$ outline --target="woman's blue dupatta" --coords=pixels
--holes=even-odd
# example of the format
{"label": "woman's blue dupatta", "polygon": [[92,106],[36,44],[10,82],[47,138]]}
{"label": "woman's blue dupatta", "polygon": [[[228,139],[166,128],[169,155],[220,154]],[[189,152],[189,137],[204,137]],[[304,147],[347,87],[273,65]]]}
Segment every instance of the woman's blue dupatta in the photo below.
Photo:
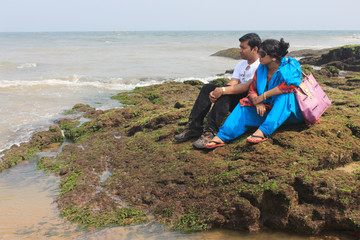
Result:
{"label": "woman's blue dupatta", "polygon": [[259,65],[257,72],[257,88],[259,97],[265,91],[270,90],[280,85],[284,81],[289,85],[294,84],[292,85],[299,86],[301,82],[301,77],[302,71],[299,62],[295,59],[290,57],[287,59],[284,57],[281,62],[278,70],[274,74],[269,82],[267,89],[266,90],[268,67],[265,65]]}
{"label": "woman's blue dupatta", "polygon": [[[299,62],[295,59],[290,57],[287,59],[284,57],[281,62],[278,70],[274,74],[269,82],[268,86],[266,88],[267,82],[268,67],[265,65],[259,65],[257,72],[257,89],[259,97],[264,92],[275,88],[285,81],[288,85],[292,85],[299,86],[301,82],[301,77],[302,71]],[[293,93],[291,93],[292,97],[290,102],[291,106],[290,105],[291,111],[295,114],[297,114],[297,105],[295,97]],[[266,100],[265,103],[273,105],[276,98],[276,95]]]}

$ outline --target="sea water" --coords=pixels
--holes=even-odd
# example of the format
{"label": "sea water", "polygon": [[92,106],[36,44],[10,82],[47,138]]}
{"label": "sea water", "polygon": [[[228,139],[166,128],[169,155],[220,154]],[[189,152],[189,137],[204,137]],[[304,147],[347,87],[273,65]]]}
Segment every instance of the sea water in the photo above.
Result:
{"label": "sea water", "polygon": [[[248,32],[242,31],[203,31],[201,32],[61,32],[39,33],[0,33],[0,98],[1,102],[0,113],[0,152],[15,144],[27,141],[34,132],[47,129],[58,119],[64,117],[64,113],[77,103],[85,103],[99,109],[119,108],[123,106],[117,101],[111,100],[111,96],[119,92],[132,90],[136,87],[160,83],[167,81],[183,81],[193,79],[198,79],[206,83],[229,69],[233,69],[239,60],[209,56],[217,51],[240,46],[238,38]],[[305,49],[320,49],[352,44],[360,44],[360,31],[257,31],[262,39],[272,38],[277,39],[283,38],[290,43],[290,51]],[[5,179],[0,179],[0,185],[7,186],[1,190],[3,198],[21,198],[20,194],[16,195],[11,192],[20,187],[8,184]],[[20,173],[10,171],[1,175],[11,174],[20,175],[22,169],[28,169],[28,174],[34,174],[34,178],[41,182],[43,176],[33,173],[34,169],[22,165],[17,168]],[[51,180],[44,180],[45,184],[40,184],[40,189],[50,189],[43,201],[50,201],[55,195],[47,185],[57,185]],[[22,209],[13,208],[12,217],[21,219]],[[53,209],[48,211],[40,211],[40,214],[52,213],[57,216]],[[9,231],[20,231],[22,224],[18,225]],[[33,184],[31,179],[21,183],[25,186]],[[23,190],[31,195],[36,193],[30,189]],[[1,214],[6,210],[1,209]]]}

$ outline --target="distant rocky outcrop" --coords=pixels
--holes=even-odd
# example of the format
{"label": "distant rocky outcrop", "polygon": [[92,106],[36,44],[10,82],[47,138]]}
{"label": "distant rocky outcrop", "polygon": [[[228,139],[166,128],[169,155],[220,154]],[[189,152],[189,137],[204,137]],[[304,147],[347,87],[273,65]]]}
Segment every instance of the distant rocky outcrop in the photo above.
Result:
{"label": "distant rocky outcrop", "polygon": [[318,56],[324,53],[326,53],[331,49],[323,49],[319,50],[309,49],[301,49],[303,50],[291,51],[290,54],[289,52],[287,56],[296,58],[305,57]]}
{"label": "distant rocky outcrop", "polygon": [[331,49],[324,53],[320,55],[311,56],[300,59],[300,64],[309,64],[317,66],[333,66],[341,70],[354,71],[360,71],[360,45],[349,45]]}
{"label": "distant rocky outcrop", "polygon": [[[330,50],[328,49],[317,50],[309,49],[304,49],[302,50],[294,51],[290,52],[287,56],[299,58],[302,57],[319,56],[324,53],[328,52]],[[230,58],[238,60],[240,59],[239,48],[228,48],[230,49],[221,50],[211,55],[212,56],[217,56]]]}
{"label": "distant rocky outcrop", "polygon": [[[340,47],[336,48],[326,49],[317,50],[307,49],[295,51],[290,52],[287,56],[298,58],[300,58],[299,62],[302,64],[308,64],[316,66],[327,67],[331,66],[341,70],[352,71],[360,71],[360,45],[348,45]],[[239,51],[238,48],[229,48],[229,49],[218,51],[210,56],[217,56],[226,57],[234,59],[240,59]]]}
{"label": "distant rocky outcrop", "polygon": [[221,50],[211,55],[212,56],[217,56],[230,58],[238,60],[241,59],[239,52],[239,48],[228,48],[230,49],[222,50]]}

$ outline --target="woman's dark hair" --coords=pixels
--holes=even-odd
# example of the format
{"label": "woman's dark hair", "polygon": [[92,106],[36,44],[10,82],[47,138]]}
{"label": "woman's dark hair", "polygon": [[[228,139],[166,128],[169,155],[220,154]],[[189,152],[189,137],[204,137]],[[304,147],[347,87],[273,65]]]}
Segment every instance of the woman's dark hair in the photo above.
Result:
{"label": "woman's dark hair", "polygon": [[261,40],[259,36],[257,35],[259,34],[253,33],[249,33],[247,34],[246,34],[240,38],[239,39],[240,42],[248,41],[248,44],[252,50],[255,47],[259,47],[261,43]]}
{"label": "woman's dark hair", "polygon": [[265,40],[260,44],[260,48],[265,51],[268,55],[275,58],[279,61],[281,61],[284,56],[289,52],[287,51],[290,45],[289,43],[285,42],[283,38],[281,38],[280,41],[273,39],[269,39]]}

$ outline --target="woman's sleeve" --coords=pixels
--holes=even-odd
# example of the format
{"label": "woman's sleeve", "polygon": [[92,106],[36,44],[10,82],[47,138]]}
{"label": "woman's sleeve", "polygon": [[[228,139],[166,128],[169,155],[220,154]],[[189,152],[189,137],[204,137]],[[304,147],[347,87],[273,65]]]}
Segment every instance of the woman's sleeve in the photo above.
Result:
{"label": "woman's sleeve", "polygon": [[292,84],[289,86],[285,81],[283,82],[282,83],[278,85],[279,90],[283,93],[289,93],[294,91],[292,90],[294,90],[296,86]]}
{"label": "woman's sleeve", "polygon": [[249,96],[253,94],[254,94],[258,95],[257,90],[257,71],[256,71],[253,77],[252,83],[251,84],[249,88],[248,95],[246,96]]}

